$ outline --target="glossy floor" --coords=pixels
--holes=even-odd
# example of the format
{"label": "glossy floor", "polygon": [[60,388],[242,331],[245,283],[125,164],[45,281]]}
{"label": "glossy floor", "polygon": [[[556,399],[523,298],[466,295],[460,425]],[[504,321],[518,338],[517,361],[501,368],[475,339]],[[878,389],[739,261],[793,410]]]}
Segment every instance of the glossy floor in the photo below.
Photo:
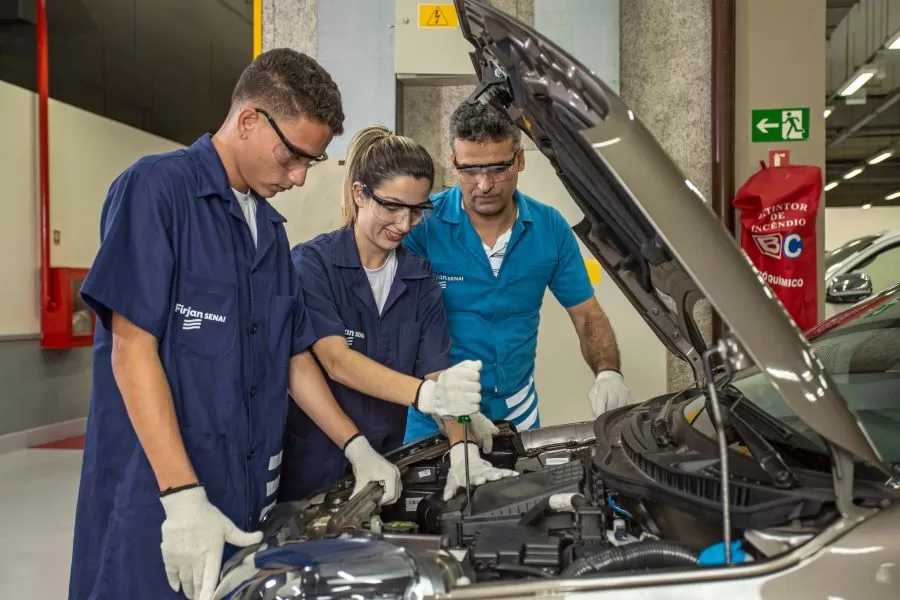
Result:
{"label": "glossy floor", "polygon": [[63,600],[67,599],[74,513],[82,456],[81,450],[40,448],[0,454],[0,575],[0,599],[27,598],[31,600]]}

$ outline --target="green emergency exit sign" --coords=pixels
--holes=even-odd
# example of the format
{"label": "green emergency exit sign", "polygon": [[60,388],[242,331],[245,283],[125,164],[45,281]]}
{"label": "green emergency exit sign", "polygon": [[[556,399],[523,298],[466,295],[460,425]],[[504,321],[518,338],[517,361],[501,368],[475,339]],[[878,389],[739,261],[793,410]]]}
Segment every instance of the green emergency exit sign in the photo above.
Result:
{"label": "green emergency exit sign", "polygon": [[809,139],[809,122],[810,108],[785,108],[783,109],[758,109],[752,110],[752,142],[781,142],[804,141]]}

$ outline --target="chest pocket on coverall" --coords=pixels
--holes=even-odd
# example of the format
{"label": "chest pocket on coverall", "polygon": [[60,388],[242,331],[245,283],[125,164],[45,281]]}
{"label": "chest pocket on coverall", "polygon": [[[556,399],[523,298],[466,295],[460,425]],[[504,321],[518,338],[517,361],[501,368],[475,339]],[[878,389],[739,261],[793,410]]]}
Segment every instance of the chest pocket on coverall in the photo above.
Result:
{"label": "chest pocket on coverall", "polygon": [[233,350],[235,344],[237,324],[237,283],[223,281],[197,275],[183,268],[179,273],[178,290],[176,298],[173,340],[175,349],[214,359],[220,359]]}

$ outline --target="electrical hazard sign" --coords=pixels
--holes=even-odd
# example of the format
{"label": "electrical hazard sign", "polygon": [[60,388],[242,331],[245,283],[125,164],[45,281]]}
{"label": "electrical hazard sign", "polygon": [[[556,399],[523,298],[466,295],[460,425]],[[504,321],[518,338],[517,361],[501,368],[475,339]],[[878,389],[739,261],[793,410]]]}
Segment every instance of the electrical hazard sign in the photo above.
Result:
{"label": "electrical hazard sign", "polygon": [[448,4],[418,4],[418,26],[421,28],[454,28],[458,27],[458,17],[453,3]]}

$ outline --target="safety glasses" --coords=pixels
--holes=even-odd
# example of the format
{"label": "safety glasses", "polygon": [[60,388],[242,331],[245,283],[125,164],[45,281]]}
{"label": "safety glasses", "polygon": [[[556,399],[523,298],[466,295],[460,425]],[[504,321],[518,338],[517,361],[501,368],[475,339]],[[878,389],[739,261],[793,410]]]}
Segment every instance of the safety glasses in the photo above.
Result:
{"label": "safety glasses", "polygon": [[397,222],[403,219],[409,218],[413,226],[419,223],[433,208],[433,204],[429,201],[416,205],[411,205],[380,197],[367,185],[363,183],[363,191],[365,195],[369,197],[376,203],[375,212],[376,218],[385,223]]}
{"label": "safety glasses", "polygon": [[501,162],[477,165],[461,165],[457,162],[455,157],[453,157],[453,165],[462,183],[476,183],[480,181],[482,177],[487,177],[493,182],[499,182],[508,180],[514,176],[517,171],[518,157],[519,150],[517,150],[511,160]]}
{"label": "safety glasses", "polygon": [[305,168],[310,168],[328,159],[328,154],[323,152],[320,156],[314,156],[307,153],[293,145],[286,137],[278,126],[275,120],[268,112],[261,108],[255,108],[254,110],[265,117],[276,134],[282,143],[282,146],[277,146],[272,150],[278,162],[285,168],[290,171]]}

